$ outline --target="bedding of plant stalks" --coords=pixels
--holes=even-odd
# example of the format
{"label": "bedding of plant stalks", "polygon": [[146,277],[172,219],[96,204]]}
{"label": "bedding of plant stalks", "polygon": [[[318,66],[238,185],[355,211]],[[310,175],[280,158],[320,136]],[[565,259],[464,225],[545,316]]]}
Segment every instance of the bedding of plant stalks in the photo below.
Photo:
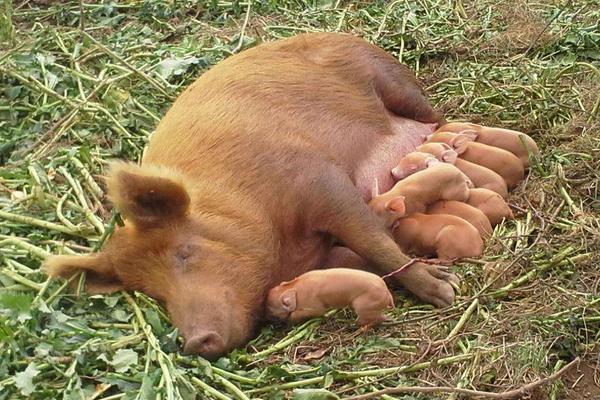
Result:
{"label": "bedding of plant stalks", "polygon": [[[599,270],[600,214],[600,3],[596,1],[354,1],[285,0],[245,1],[138,0],[106,1],[3,0],[0,11],[0,399],[322,399],[351,398],[415,399],[456,399],[476,397],[554,399],[600,399],[600,274]],[[453,268],[462,279],[454,305],[441,310],[421,304],[401,289],[394,290],[396,306],[386,323],[366,332],[357,331],[354,313],[344,310],[292,327],[266,325],[252,342],[211,363],[196,356],[182,356],[177,332],[158,303],[139,292],[89,296],[84,292],[84,276],[78,275],[69,282],[49,280],[39,267],[49,254],[85,254],[99,250],[119,219],[108,203],[101,174],[112,159],[139,161],[152,130],[180,92],[198,76],[222,59],[260,43],[312,31],[350,32],[380,46],[416,71],[432,102],[451,120],[463,120],[519,130],[531,135],[542,148],[526,179],[508,198],[517,219],[498,225],[481,258],[458,261]]]}

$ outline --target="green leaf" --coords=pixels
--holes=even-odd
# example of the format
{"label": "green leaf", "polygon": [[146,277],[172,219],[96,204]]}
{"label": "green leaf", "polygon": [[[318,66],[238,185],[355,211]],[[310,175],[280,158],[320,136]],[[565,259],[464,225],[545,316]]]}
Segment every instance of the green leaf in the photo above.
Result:
{"label": "green leaf", "polygon": [[30,294],[26,294],[10,292],[0,294],[0,310],[4,309],[10,311],[12,315],[16,317],[19,322],[23,322],[27,320],[31,319],[31,307],[33,298]]}
{"label": "green leaf", "polygon": [[16,373],[14,378],[16,387],[20,390],[23,395],[28,396],[35,390],[35,386],[32,379],[40,373],[35,364],[31,363],[33,364],[29,364],[25,371]]}
{"label": "green leaf", "polygon": [[294,389],[292,400],[337,400],[340,398],[333,393],[327,390],[323,389]]}
{"label": "green leaf", "polygon": [[180,58],[167,59],[160,62],[157,66],[158,71],[163,78],[167,79],[174,75],[180,75],[184,73],[190,66],[194,64],[198,64],[200,60],[196,57],[192,57]]}
{"label": "green leaf", "polygon": [[138,354],[134,351],[130,349],[121,349],[117,350],[113,358],[109,363],[111,365],[115,368],[115,371],[121,373],[126,372],[130,369],[131,365],[136,365],[138,362]]}
{"label": "green leaf", "polygon": [[139,390],[138,400],[152,400],[156,398],[156,392],[154,389],[153,384],[153,380],[149,375],[145,375],[142,381],[142,384]]}

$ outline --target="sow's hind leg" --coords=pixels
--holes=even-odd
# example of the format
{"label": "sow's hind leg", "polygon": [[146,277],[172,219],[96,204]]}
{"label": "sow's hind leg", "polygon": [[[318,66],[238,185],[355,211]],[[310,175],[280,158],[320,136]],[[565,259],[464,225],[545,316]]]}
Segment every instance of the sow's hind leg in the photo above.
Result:
{"label": "sow's hind leg", "polygon": [[427,123],[443,123],[442,115],[433,109],[426,98],[423,91],[414,74],[408,67],[402,64],[392,56],[376,46],[366,44],[364,60],[360,61],[367,63],[368,67],[372,69],[374,73],[374,84],[376,92],[382,100],[386,108],[393,113],[406,118]]}
{"label": "sow's hind leg", "polygon": [[[385,274],[397,270],[409,261],[388,233],[383,223],[369,208],[346,173],[332,166],[324,166],[321,170],[322,174],[309,185],[307,192],[312,194],[310,201],[314,203],[307,209],[316,210],[311,216],[313,220],[311,225],[316,227],[319,231],[328,233],[340,240],[343,244],[363,258],[381,273]],[[454,290],[448,281],[457,281],[456,276],[435,265],[417,263],[396,276],[396,281],[424,301],[439,306],[448,306],[454,301]]]}

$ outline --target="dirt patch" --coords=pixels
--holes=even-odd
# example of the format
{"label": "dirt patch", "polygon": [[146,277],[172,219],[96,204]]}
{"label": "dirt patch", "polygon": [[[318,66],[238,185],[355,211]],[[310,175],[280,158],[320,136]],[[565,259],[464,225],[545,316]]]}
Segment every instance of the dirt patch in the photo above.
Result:
{"label": "dirt patch", "polygon": [[576,368],[574,368],[567,372],[562,380],[565,386],[566,392],[562,398],[566,400],[593,400],[600,399],[600,370],[597,365],[594,365],[587,362],[583,362]]}

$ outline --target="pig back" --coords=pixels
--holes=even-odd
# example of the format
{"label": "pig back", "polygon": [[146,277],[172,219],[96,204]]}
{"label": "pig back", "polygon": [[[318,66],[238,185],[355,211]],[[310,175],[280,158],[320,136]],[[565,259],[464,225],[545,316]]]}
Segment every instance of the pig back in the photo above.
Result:
{"label": "pig back", "polygon": [[308,272],[300,276],[296,284],[298,309],[308,309],[322,306],[327,309],[342,308],[350,306],[355,298],[367,294],[371,296],[380,297],[386,301],[389,295],[389,291],[384,281],[378,276],[370,272],[346,268],[333,268],[329,269],[317,270]]}

